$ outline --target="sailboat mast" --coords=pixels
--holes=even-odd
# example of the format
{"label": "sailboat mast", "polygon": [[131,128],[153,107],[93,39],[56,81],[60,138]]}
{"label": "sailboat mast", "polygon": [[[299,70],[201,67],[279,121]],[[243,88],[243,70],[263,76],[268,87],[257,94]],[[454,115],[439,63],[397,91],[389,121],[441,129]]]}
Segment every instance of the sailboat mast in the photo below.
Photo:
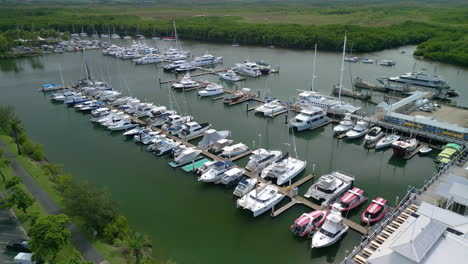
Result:
{"label": "sailboat mast", "polygon": [[342,85],[344,69],[344,63],[346,51],[346,44],[347,38],[346,33],[344,39],[343,52],[341,65],[341,69],[339,85],[338,101],[341,101],[341,97]]}
{"label": "sailboat mast", "polygon": [[62,74],[61,66],[59,63],[59,70],[62,84],[62,88],[65,88],[64,81]]}
{"label": "sailboat mast", "polygon": [[315,79],[317,76],[315,74],[316,66],[316,62],[317,48],[317,44],[315,44],[314,58],[313,69],[312,82],[311,91],[314,91],[314,85]]}
{"label": "sailboat mast", "polygon": [[179,40],[176,28],[176,24],[175,21],[173,21],[174,33],[175,38],[176,42],[176,48],[180,50],[178,51],[182,51],[182,50]]}

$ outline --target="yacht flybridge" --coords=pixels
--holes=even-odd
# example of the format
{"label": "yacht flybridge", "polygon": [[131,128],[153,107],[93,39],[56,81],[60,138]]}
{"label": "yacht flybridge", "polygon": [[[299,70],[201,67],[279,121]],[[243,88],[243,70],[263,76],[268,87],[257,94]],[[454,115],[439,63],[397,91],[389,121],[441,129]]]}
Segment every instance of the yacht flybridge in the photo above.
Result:
{"label": "yacht flybridge", "polygon": [[223,57],[216,57],[210,54],[206,53],[204,55],[199,57],[195,57],[191,62],[192,65],[195,66],[199,67],[200,66],[212,65],[220,63],[224,62],[223,61]]}
{"label": "yacht flybridge", "polygon": [[360,108],[339,100],[335,97],[327,96],[315,91],[303,91],[297,96],[296,104],[302,108],[306,109],[314,106],[322,108],[328,113],[333,114],[342,115],[346,113],[353,113],[359,110]]}
{"label": "yacht flybridge", "polygon": [[257,77],[262,75],[260,69],[256,63],[250,62],[244,62],[246,63],[242,63],[236,64],[236,71],[241,74],[246,75],[253,77]]}
{"label": "yacht flybridge", "polygon": [[277,187],[268,184],[264,185],[260,184],[260,185],[251,191],[247,194],[237,200],[237,207],[245,209],[252,211],[254,217],[258,216],[269,210],[274,206],[280,202],[285,196],[279,191]]}
{"label": "yacht flybridge", "polygon": [[329,174],[324,175],[319,178],[317,182],[316,182],[309,188],[304,196],[307,198],[313,198],[316,200],[321,201],[326,205],[330,204],[334,200],[352,187],[354,182],[354,177],[346,175],[343,173],[336,171]]}
{"label": "yacht flybridge", "polygon": [[251,153],[253,154],[249,157],[249,161],[245,168],[248,170],[257,173],[262,171],[264,169],[269,165],[277,160],[282,156],[282,152],[280,151],[270,151],[261,148],[256,150]]}
{"label": "yacht flybridge", "polygon": [[280,101],[275,99],[275,100],[270,101],[254,109],[256,113],[261,113],[266,116],[268,115],[272,115],[276,113],[280,112],[286,109],[287,109],[287,107],[283,105]]}
{"label": "yacht flybridge", "polygon": [[298,131],[300,131],[313,128],[321,125],[329,121],[326,113],[322,108],[316,107],[309,107],[309,108],[302,110],[301,111],[297,116],[290,120],[289,125],[294,128]]}
{"label": "yacht flybridge", "polygon": [[305,169],[307,162],[303,161],[290,157],[288,152],[282,158],[274,162],[263,170],[261,173],[261,178],[272,178],[276,179],[277,185],[282,185],[287,183],[295,177]]}
{"label": "yacht flybridge", "polygon": [[342,223],[342,217],[339,206],[336,203],[326,218],[325,222],[319,230],[313,235],[312,239],[311,248],[319,248],[328,246],[333,244],[339,240],[347,231],[349,228],[348,226]]}

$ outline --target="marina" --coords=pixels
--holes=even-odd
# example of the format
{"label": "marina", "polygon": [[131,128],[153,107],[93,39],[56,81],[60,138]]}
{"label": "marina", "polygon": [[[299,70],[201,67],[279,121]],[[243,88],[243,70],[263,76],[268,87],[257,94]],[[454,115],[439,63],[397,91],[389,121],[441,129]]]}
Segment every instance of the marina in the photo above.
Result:
{"label": "marina", "polygon": [[[424,175],[410,179],[395,185],[389,190],[371,187],[376,181],[382,184],[393,178],[392,182],[403,179],[405,173],[413,173],[431,164],[430,158],[420,157],[416,152],[412,153],[412,159],[405,164],[403,160],[396,159],[390,154],[391,150],[382,152],[366,151],[361,145],[363,140],[349,142],[345,140],[340,142],[333,138],[330,123],[334,120],[339,121],[331,114],[327,123],[310,129],[302,133],[294,132],[298,147],[300,159],[309,161],[308,168],[304,173],[293,180],[290,187],[278,187],[279,192],[288,197],[271,211],[274,218],[269,221],[269,217],[259,216],[254,219],[253,223],[259,230],[253,232],[258,235],[260,231],[271,228],[272,224],[276,228],[284,228],[291,218],[296,218],[304,210],[324,210],[320,205],[305,198],[301,195],[311,183],[314,175],[321,175],[332,170],[337,166],[341,167],[346,166],[346,170],[360,176],[356,182],[358,186],[368,190],[373,194],[380,192],[390,200],[394,200],[395,194],[404,192],[407,184],[422,184]],[[195,110],[195,116],[197,120],[210,122],[217,129],[226,129],[233,130],[233,138],[236,142],[243,142],[252,148],[250,152],[254,150],[257,144],[267,144],[268,149],[285,149],[284,143],[292,138],[291,132],[284,125],[283,119],[263,118],[257,115],[250,114],[246,115],[246,109],[254,109],[260,105],[253,107],[247,104],[243,107],[224,107],[230,104],[224,104],[217,100],[200,100],[195,94],[174,93],[179,104],[185,100],[187,106],[181,105],[178,109],[190,108]],[[167,166],[168,159],[164,157],[155,158],[151,155],[141,155],[137,148],[132,149],[126,142],[113,143],[118,139],[117,134],[112,134],[107,140],[101,128],[93,127],[89,129],[85,128],[83,115],[66,111],[62,114],[63,110],[61,105],[50,105],[45,108],[47,113],[54,113],[59,116],[64,115],[79,120],[80,126],[79,131],[86,131],[80,140],[85,140],[85,136],[98,138],[109,148],[119,148],[122,154],[108,161],[115,162],[119,159],[125,165],[124,158],[128,158],[127,153],[136,155],[142,160],[134,161],[140,172],[146,171],[156,163],[164,161],[162,166],[158,165],[158,169],[168,175],[152,178],[147,177],[141,178],[147,184],[152,183],[155,187],[157,182],[163,179],[166,183],[165,187],[174,186],[175,179],[179,180],[178,186],[194,200],[195,195],[203,197],[197,199],[220,200],[203,209],[206,205],[192,205],[206,214],[214,208],[234,208],[232,199],[216,199],[218,195],[225,196],[223,188],[218,188],[201,187],[194,183],[192,177],[177,177],[187,174],[179,169],[173,169]],[[350,230],[341,243],[346,248],[351,249],[353,244],[359,241],[359,235],[368,233],[367,227],[359,223],[359,219],[354,212],[343,218],[343,223],[349,226]],[[155,102],[168,106],[167,95],[167,88],[163,85],[161,89],[154,90],[155,79],[162,76],[152,76],[145,90],[145,94],[134,91],[136,97],[151,99]],[[379,168],[372,165],[367,173],[356,165],[345,161],[350,154],[368,162],[365,164],[378,164],[384,162],[395,168],[395,174],[383,172]],[[243,224],[251,216],[240,210],[228,209],[229,216],[220,216],[223,222],[234,224],[238,221]],[[165,132],[167,138],[180,142],[189,147],[197,147],[197,140],[203,135],[198,135],[192,138],[182,139]],[[245,84],[241,86],[258,88],[254,93],[263,92],[265,78],[250,79],[248,76]],[[336,253],[337,246],[332,246],[331,249],[312,249],[317,253],[322,251],[329,256],[337,256],[333,262],[337,262],[343,259],[345,252]],[[284,102],[291,102],[278,87],[282,86],[281,78],[275,76],[279,82],[272,91]],[[310,241],[305,240],[300,242],[293,242],[300,247],[292,250],[299,255],[305,248],[310,246]],[[218,156],[203,149],[202,155],[212,160],[224,160]],[[238,156],[234,157],[241,167],[245,162],[244,158],[252,153],[244,152]],[[332,154],[328,152],[320,153],[320,149],[328,148],[344,154],[335,153],[336,161],[330,158]],[[226,85],[224,92],[229,95],[236,93],[236,87]],[[192,164],[187,164],[185,170],[190,171],[201,165],[199,161]],[[63,150],[51,150],[51,158],[61,160],[66,158],[58,158],[58,154]],[[265,184],[269,180],[262,179],[249,172],[243,174],[250,178],[254,177]],[[148,73],[154,72],[154,67],[144,67],[137,70]],[[219,117],[208,114],[214,111],[225,113],[228,117]],[[385,121],[369,119],[370,123],[377,125],[386,124]],[[269,234],[276,239],[289,240],[281,234]],[[159,198],[172,196],[162,190],[162,194],[154,194]],[[132,120],[142,125],[148,124],[139,118],[132,118]],[[271,114],[276,115],[280,113],[294,112],[294,108],[289,107],[282,112]],[[120,187],[116,184],[110,184],[120,192],[125,192],[124,188]],[[203,72],[211,81],[218,76]],[[74,77],[68,69],[65,79],[69,80]],[[311,172],[312,164],[317,164],[319,169],[315,172]],[[119,60],[119,67],[131,67],[129,63],[122,64]],[[124,210],[131,210],[128,203],[124,201]],[[149,191],[146,187],[139,185],[142,193]],[[238,128],[230,122],[234,119],[240,124]],[[326,257],[318,255],[311,258],[324,260]],[[264,99],[255,96],[257,102],[264,103]],[[79,171],[83,169],[72,165],[72,170]],[[129,182],[123,177],[118,179],[118,182]],[[164,72],[164,79],[170,79],[170,75]],[[298,256],[296,260],[302,260],[311,259]],[[262,139],[257,141],[258,133],[262,133]],[[203,261],[213,263],[206,257],[202,257]],[[213,239],[218,235],[212,234],[206,235]],[[287,72],[287,67],[282,65],[283,73]],[[204,195],[195,190],[203,188]],[[159,128],[152,127],[153,131],[161,132]],[[100,182],[107,181],[103,178],[95,178]],[[295,194],[292,190],[297,187],[299,194]],[[376,178],[372,178],[370,174],[380,175]],[[164,239],[168,239],[169,233],[163,235]],[[361,118],[361,112],[353,118]],[[88,162],[93,163],[85,157],[80,157]],[[173,225],[167,220],[163,220],[166,224]],[[361,206],[358,211],[362,211],[365,207]],[[79,135],[73,135],[71,138],[80,137]],[[195,231],[190,231],[194,234],[200,234]],[[250,144],[254,138],[256,143]],[[70,160],[64,162],[74,164]],[[193,195],[189,193],[195,188]],[[246,246],[253,247],[250,242]],[[145,194],[146,199],[152,199]],[[289,245],[291,249],[296,246]],[[158,212],[158,217],[163,217]],[[185,110],[177,110],[181,113]],[[111,144],[118,144],[112,147]],[[47,134],[42,134],[41,138]],[[233,230],[229,232],[239,232]],[[111,168],[118,175],[116,171]]]}

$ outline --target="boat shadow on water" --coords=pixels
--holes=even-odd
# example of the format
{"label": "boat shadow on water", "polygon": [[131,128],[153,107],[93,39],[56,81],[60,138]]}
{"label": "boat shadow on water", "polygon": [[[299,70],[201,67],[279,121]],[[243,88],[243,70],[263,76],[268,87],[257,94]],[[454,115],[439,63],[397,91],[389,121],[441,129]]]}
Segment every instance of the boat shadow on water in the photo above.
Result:
{"label": "boat shadow on water", "polygon": [[405,167],[406,164],[408,160],[407,160],[400,156],[393,154],[390,158],[388,162],[389,165],[392,165],[396,167],[401,167],[399,168]]}

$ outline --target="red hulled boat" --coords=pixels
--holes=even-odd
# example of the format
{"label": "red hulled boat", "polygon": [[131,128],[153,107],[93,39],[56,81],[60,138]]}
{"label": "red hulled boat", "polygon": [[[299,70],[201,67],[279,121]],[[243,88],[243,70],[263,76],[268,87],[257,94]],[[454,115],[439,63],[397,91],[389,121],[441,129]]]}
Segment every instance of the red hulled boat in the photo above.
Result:
{"label": "red hulled boat", "polygon": [[324,222],[328,213],[328,211],[324,210],[322,211],[314,211],[309,213],[305,213],[303,214],[298,218],[294,221],[293,225],[289,226],[292,233],[301,237],[313,233],[313,231],[320,227]]}
{"label": "red hulled boat", "polygon": [[361,218],[362,222],[366,224],[369,223],[373,224],[374,223],[382,219],[389,210],[390,209],[387,203],[387,201],[379,197],[372,201],[372,202],[364,212],[362,213]]}
{"label": "red hulled boat", "polygon": [[351,210],[355,208],[360,205],[366,201],[367,201],[367,197],[365,195],[364,190],[354,187],[353,189],[349,190],[342,196],[338,202],[340,205],[340,211],[343,212]]}

